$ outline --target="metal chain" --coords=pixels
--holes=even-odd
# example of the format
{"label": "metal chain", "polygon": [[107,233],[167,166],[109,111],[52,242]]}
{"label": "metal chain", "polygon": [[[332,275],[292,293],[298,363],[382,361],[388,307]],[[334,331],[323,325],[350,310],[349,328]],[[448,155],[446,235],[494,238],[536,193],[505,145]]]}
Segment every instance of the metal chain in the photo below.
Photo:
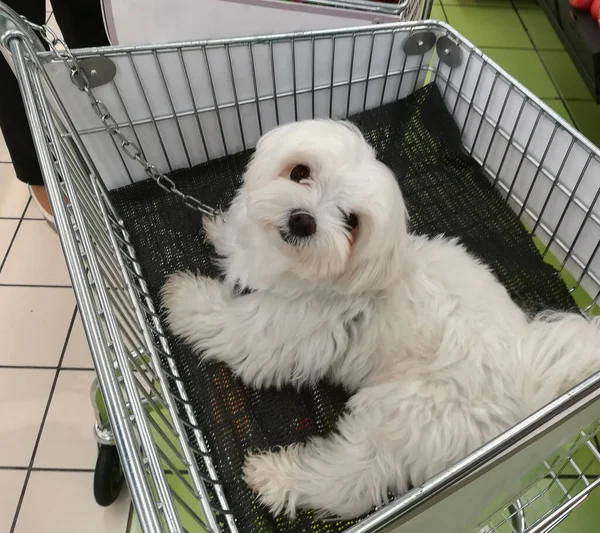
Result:
{"label": "metal chain", "polygon": [[175,184],[168,176],[161,172],[145,158],[141,149],[135,142],[122,133],[118,124],[105,104],[95,96],[94,92],[89,83],[87,76],[66,44],[49,26],[34,24],[22,17],[25,22],[47,43],[55,58],[60,59],[70,71],[70,79],[78,89],[86,93],[90,100],[91,106],[95,113],[99,117],[107,132],[117,139],[123,152],[132,160],[137,162],[143,167],[146,174],[163,190],[179,197],[187,207],[211,217],[218,216],[219,212],[192,196],[186,194],[177,188]]}

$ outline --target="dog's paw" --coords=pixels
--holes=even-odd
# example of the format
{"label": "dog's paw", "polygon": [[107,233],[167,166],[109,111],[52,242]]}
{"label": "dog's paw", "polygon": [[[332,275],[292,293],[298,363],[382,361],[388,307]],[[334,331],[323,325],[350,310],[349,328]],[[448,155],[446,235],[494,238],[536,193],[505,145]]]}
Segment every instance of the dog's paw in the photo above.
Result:
{"label": "dog's paw", "polygon": [[298,503],[295,491],[296,484],[294,478],[288,473],[291,465],[287,464],[286,449],[279,452],[269,452],[248,455],[243,466],[243,479],[256,494],[259,501],[269,508],[270,512],[274,515],[286,514],[292,519],[296,517]]}
{"label": "dog's paw", "polygon": [[198,276],[188,272],[179,272],[169,276],[161,291],[161,299],[162,307],[166,310],[168,323],[172,331],[177,335],[191,337],[193,332],[202,333],[204,319],[213,321],[220,309],[219,304],[222,300],[222,289],[218,281],[202,276]]}
{"label": "dog's paw", "polygon": [[225,225],[225,220],[224,215],[220,214],[214,217],[208,216],[203,216],[202,221],[205,236],[206,240],[214,246],[217,246],[223,238],[223,233]]}

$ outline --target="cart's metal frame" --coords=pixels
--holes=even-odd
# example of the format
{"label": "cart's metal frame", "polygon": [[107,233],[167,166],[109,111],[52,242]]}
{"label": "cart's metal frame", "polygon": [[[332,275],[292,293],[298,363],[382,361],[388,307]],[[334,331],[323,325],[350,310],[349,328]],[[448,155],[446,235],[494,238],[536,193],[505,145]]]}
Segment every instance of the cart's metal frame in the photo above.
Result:
{"label": "cart's metal frame", "polygon": [[[375,0],[295,0],[307,4],[358,10],[398,16],[402,20],[425,19],[429,17],[433,0],[428,0],[424,2],[417,0],[399,0],[394,3],[389,3],[379,2]],[[417,14],[419,6],[421,6],[421,11]]]}
{"label": "cart's metal frame", "polygon": [[[544,243],[544,254],[552,253],[575,276],[574,293],[584,288],[595,296],[584,305],[592,313],[600,291],[596,257],[600,240],[589,249],[580,246],[600,229],[596,202],[600,194],[597,182],[589,197],[589,173],[600,170],[600,151],[446,24],[431,22],[410,23],[295,34],[129,48],[91,49],[65,54],[51,35],[45,34],[54,52],[45,53],[33,29],[0,2],[0,44],[10,57],[19,82],[105,404],[106,412],[143,531],[238,531],[209,451],[187,396],[127,231],[107,192],[108,165],[116,163],[126,181],[160,176],[172,167],[189,165],[252,146],[260,134],[280,121],[318,114],[341,116],[403,97],[429,81],[437,83],[462,132],[465,148],[482,166],[510,204]],[[481,531],[548,532],[600,483],[591,470],[600,463],[600,455],[594,443],[600,416],[600,376],[595,375],[455,465],[350,528],[351,533],[439,530],[462,533],[480,522]],[[104,87],[85,86],[72,68],[66,74],[62,62],[76,66],[102,56],[125,68],[128,64],[137,75],[136,96],[146,103],[147,118],[129,116],[126,89],[113,80]],[[146,60],[153,61],[162,76],[169,112],[154,113],[137,68]],[[165,57],[178,61],[192,107],[182,109],[174,102],[163,69]],[[206,60],[204,73],[211,87],[209,106],[198,101],[185,55],[197,53]],[[250,98],[244,97],[236,72],[238,52],[251,57]],[[290,86],[276,79],[274,53],[292,54]],[[312,54],[312,73],[305,88],[294,55],[304,47]],[[254,61],[264,50],[271,59],[266,66],[272,77],[271,93],[260,94],[260,63]],[[330,70],[318,71],[315,49],[324,44],[332,47]],[[94,91],[111,94],[122,103],[121,113],[112,115]],[[580,225],[570,237],[563,233],[572,209],[579,213]],[[209,55],[225,52],[225,72],[210,69]],[[187,119],[197,126],[198,151],[186,141]],[[351,65],[347,75],[334,77],[335,54]],[[102,444],[113,444],[104,418],[96,431]],[[224,78],[233,84],[231,95],[219,96],[214,85]],[[529,512],[557,487],[562,497]],[[94,157],[93,145],[102,141],[112,157]],[[532,179],[522,188],[517,179],[524,168],[532,169]],[[534,460],[541,465],[520,485],[521,474]],[[73,111],[80,89],[92,103]],[[163,124],[172,124],[175,140],[160,135]],[[534,150],[546,125],[549,133],[539,154]],[[249,129],[243,127],[253,109],[259,121]],[[206,116],[215,118],[216,131],[206,130]],[[566,485],[560,475],[570,468],[573,483]],[[169,146],[172,140],[181,150],[179,162]],[[275,110],[272,118],[261,114],[266,105]],[[130,143],[115,135],[116,129],[129,135]],[[582,461],[578,454],[587,449],[592,459]],[[97,124],[86,128],[80,123],[91,117]],[[536,192],[543,183],[541,203],[536,204]],[[144,164],[147,154],[153,154],[156,164]],[[562,161],[553,161],[556,152],[563,153]],[[155,132],[151,142],[144,132]],[[492,505],[502,490],[506,495]],[[366,65],[357,65],[360,53]]]}

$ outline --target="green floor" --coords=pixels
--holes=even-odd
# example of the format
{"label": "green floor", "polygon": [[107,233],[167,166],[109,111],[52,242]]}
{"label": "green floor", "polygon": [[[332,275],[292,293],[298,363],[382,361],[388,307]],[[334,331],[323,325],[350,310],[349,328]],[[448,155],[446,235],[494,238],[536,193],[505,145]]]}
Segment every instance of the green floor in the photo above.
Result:
{"label": "green floor", "polygon": [[542,99],[559,114],[581,131],[596,145],[600,145],[600,107],[595,104],[589,91],[542,10],[534,0],[435,0],[431,18],[447,22],[487,54],[497,63]]}

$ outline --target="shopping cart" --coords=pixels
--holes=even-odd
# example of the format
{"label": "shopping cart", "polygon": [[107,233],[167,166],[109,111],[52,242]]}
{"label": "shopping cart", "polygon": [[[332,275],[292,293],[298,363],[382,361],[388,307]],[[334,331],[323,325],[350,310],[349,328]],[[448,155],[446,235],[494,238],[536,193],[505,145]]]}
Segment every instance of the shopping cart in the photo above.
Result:
{"label": "shopping cart", "polygon": [[[204,203],[181,192],[164,172],[187,167],[253,147],[261,134],[281,122],[317,116],[343,117],[405,97],[426,84],[436,84],[461,131],[463,148],[475,159],[536,238],[542,252],[563,273],[584,311],[593,314],[600,291],[600,216],[599,206],[600,151],[448,25],[430,21],[316,32],[178,44],[69,51],[50,29],[29,25],[0,3],[0,39],[18,78],[100,386],[91,394],[97,410],[96,435],[100,445],[95,480],[96,499],[105,506],[115,499],[124,474],[143,531],[239,531],[218,471],[175,361],[124,222],[112,203],[110,190],[149,178],[167,194],[179,195],[182,208],[211,213]],[[468,531],[545,532],[557,525],[600,484],[600,458],[596,436],[600,431],[600,376],[595,375],[442,473],[349,527],[348,532],[398,531],[464,533]],[[51,52],[44,52],[39,37],[48,43]]]}

